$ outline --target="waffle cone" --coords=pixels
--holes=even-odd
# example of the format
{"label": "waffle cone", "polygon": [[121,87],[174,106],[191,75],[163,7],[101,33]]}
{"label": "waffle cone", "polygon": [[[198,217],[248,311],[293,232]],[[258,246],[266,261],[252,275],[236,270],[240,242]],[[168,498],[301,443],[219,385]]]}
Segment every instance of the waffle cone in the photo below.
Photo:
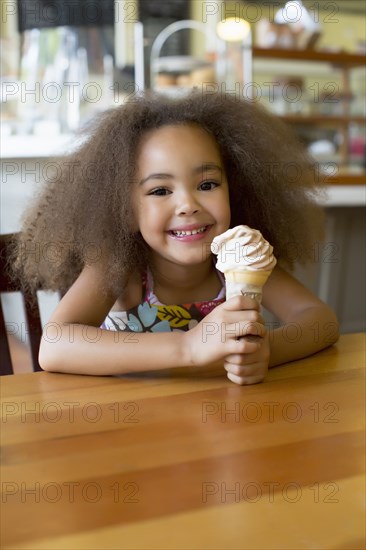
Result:
{"label": "waffle cone", "polygon": [[266,282],[268,278],[272,271],[262,271],[248,270],[244,271],[232,270],[224,272],[226,282],[238,283],[244,285],[252,285],[256,287],[262,287]]}

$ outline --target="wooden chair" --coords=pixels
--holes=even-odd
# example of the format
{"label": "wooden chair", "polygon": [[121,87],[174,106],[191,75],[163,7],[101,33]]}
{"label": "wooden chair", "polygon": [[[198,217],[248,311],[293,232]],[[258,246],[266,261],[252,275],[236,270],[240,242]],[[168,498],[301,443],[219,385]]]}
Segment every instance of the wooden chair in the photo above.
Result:
{"label": "wooden chair", "polygon": [[[0,293],[13,292],[20,292],[23,296],[30,348],[33,370],[38,372],[42,370],[38,363],[38,356],[42,331],[39,308],[38,305],[37,296],[32,296],[23,292],[19,286],[10,278],[7,267],[8,260],[7,257],[7,249],[9,242],[15,237],[15,233],[14,234],[0,235]],[[0,375],[14,374],[7,331],[1,301],[0,303]]]}

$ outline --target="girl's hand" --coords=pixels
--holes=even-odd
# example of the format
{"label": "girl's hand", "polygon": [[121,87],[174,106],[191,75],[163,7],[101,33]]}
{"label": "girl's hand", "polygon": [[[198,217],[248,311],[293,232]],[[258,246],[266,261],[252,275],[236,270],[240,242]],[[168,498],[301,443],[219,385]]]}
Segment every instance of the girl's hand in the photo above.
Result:
{"label": "girl's hand", "polygon": [[256,301],[244,296],[236,296],[217,307],[195,327],[184,334],[184,349],[189,365],[202,366],[208,366],[219,363],[223,364],[230,357],[252,355],[258,351],[258,343],[242,336],[249,336],[264,337],[266,330],[259,312],[259,307]]}
{"label": "girl's hand", "polygon": [[225,361],[224,366],[227,372],[227,377],[233,382],[240,385],[244,385],[255,384],[263,381],[268,371],[270,354],[269,337],[267,331],[262,337],[258,336],[247,336],[242,339],[256,344],[257,348],[254,352],[250,352],[243,354],[236,354],[228,356]]}

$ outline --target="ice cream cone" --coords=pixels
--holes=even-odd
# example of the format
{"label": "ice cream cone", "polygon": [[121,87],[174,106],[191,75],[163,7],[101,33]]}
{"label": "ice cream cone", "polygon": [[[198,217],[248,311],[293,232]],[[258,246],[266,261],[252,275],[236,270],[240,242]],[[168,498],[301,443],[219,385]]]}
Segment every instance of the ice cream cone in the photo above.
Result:
{"label": "ice cream cone", "polygon": [[262,297],[262,289],[272,271],[260,271],[248,270],[236,271],[232,270],[224,273],[226,284],[226,298],[227,300],[234,296],[242,294],[242,295],[249,296],[254,299],[260,304]]}
{"label": "ice cream cone", "polygon": [[226,281],[239,283],[258,286],[263,286],[266,282],[268,278],[272,271],[246,270],[230,270],[224,272],[225,277]]}
{"label": "ice cream cone", "polygon": [[215,237],[211,245],[211,249],[212,253],[217,255],[216,268],[224,274],[226,285],[226,300],[236,295],[248,295],[255,299],[260,305],[262,296],[262,289],[272,271],[276,264],[276,259],[273,254],[273,247],[264,238],[260,231],[256,230],[244,225],[229,229],[224,233]]}

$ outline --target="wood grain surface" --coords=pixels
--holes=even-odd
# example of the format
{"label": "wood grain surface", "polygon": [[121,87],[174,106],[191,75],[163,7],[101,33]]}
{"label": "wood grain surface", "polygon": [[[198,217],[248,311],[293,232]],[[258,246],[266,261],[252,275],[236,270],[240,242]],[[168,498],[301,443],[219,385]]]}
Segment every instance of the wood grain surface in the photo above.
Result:
{"label": "wood grain surface", "polygon": [[365,431],[365,334],[343,335],[337,345],[306,359],[272,369],[264,383],[246,387],[233,385],[221,372],[172,370],[117,377],[94,377],[45,373],[20,374],[1,378],[2,509],[1,518],[1,548],[24,549],[194,549],[305,549],[365,549]]}

